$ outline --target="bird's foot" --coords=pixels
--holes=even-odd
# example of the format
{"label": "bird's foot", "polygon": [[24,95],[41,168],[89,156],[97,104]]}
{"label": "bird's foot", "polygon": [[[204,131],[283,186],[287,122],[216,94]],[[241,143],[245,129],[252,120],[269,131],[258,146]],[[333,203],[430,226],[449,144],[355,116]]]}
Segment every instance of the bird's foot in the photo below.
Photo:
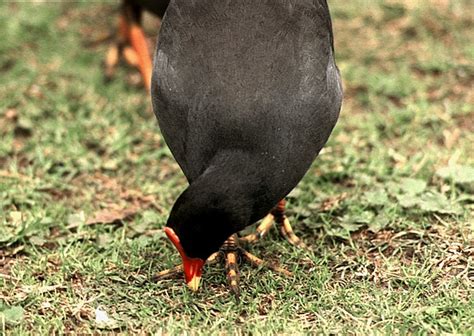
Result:
{"label": "bird's foot", "polygon": [[[259,267],[266,267],[274,271],[288,276],[292,276],[291,272],[281,267],[274,265],[263,260],[250,253],[238,245],[238,235],[232,235],[223,245],[220,250],[209,257],[206,262],[208,264],[213,264],[224,260],[228,284],[231,290],[236,297],[238,297],[240,293],[239,280],[240,279],[238,267],[238,263],[239,259],[245,259],[253,265]],[[161,280],[178,276],[182,276],[183,272],[183,266],[180,265],[173,268],[158,273],[154,278],[157,280]]]}
{"label": "bird's foot", "polygon": [[291,244],[298,247],[305,249],[310,249],[294,232],[288,218],[285,214],[285,200],[281,200],[278,204],[262,221],[254,233],[239,238],[239,241],[245,243],[253,243],[261,239],[268,233],[271,228],[274,221],[279,227],[281,235]]}
{"label": "bird's foot", "polygon": [[138,68],[142,76],[144,84],[149,92],[151,86],[152,64],[150,52],[144,31],[140,23],[140,18],[141,12],[137,9],[129,5],[125,4],[122,9],[119,22],[119,28],[116,43],[110,47],[107,53],[105,61],[105,74],[106,78],[110,81],[122,56],[129,65]]}

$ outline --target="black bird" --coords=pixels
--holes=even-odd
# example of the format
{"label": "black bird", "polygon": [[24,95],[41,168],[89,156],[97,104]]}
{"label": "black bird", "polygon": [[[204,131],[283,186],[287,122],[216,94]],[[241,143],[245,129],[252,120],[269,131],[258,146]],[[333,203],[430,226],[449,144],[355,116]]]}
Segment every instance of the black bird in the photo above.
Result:
{"label": "black bird", "polygon": [[154,14],[161,19],[164,15],[170,0],[122,0],[120,12],[118,32],[117,33],[117,43],[109,49],[105,62],[106,70],[106,75],[108,78],[112,77],[121,54],[123,53],[126,61],[140,70],[145,87],[149,90],[150,88],[152,69],[152,62],[146,37],[141,24],[143,13],[145,10]]}
{"label": "black bird", "polygon": [[[326,0],[171,0],[162,24],[159,41],[154,57],[152,87],[152,102],[163,136],[189,182],[189,186],[178,198],[171,211],[165,231],[181,254],[187,283],[193,290],[197,290],[204,262],[230,238],[226,245],[233,245],[234,234],[263,218],[269,212],[284,225],[283,233],[293,234],[283,212],[281,200],[298,184],[326,142],[338,118],[342,100],[341,78],[334,59],[333,36],[330,15]],[[265,220],[259,231],[266,231],[271,221]]]}

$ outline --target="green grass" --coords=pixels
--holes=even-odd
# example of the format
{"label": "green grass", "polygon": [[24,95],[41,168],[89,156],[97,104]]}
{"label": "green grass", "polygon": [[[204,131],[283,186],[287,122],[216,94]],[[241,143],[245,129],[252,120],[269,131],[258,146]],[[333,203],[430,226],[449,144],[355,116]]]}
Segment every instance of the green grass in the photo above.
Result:
{"label": "green grass", "polygon": [[[103,331],[223,334],[313,333],[334,334],[468,334],[474,332],[474,190],[473,23],[469,1],[436,1],[436,5],[421,1],[370,1],[331,1],[338,61],[344,80],[346,95],[340,121],[329,142],[311,170],[289,198],[289,214],[298,235],[314,249],[314,253],[297,250],[280,239],[276,230],[249,250],[292,270],[296,276],[289,278],[242,264],[241,297],[237,302],[228,292],[222,265],[206,268],[201,292],[192,295],[180,280],[153,281],[154,273],[179,263],[179,256],[160,230],[174,201],[187,184],[161,137],[146,94],[136,83],[138,74],[133,68],[121,67],[112,82],[104,84],[101,68],[108,43],[91,44],[115,27],[116,4],[94,4],[0,3],[0,234],[0,334],[90,333]],[[107,327],[96,324],[94,311],[100,306],[116,323]],[[103,224],[90,223],[98,215]]]}

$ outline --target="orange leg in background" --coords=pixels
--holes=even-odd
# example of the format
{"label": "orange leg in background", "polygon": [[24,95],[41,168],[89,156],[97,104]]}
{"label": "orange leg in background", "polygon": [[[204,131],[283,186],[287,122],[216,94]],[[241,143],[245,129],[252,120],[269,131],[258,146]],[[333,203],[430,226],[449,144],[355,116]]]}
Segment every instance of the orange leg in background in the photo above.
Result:
{"label": "orange leg in background", "polygon": [[121,55],[123,55],[127,63],[138,68],[140,72],[147,91],[150,91],[151,85],[152,61],[146,37],[141,24],[142,11],[140,7],[129,4],[126,0],[122,7],[122,11],[119,20],[119,28],[117,40],[117,45],[111,47],[107,54],[105,63],[106,71],[106,77],[111,78],[119,61]]}
{"label": "orange leg in background", "polygon": [[143,29],[139,22],[133,21],[128,23],[128,28],[127,32],[128,36],[128,40],[132,48],[135,52],[137,57],[137,66],[141,72],[145,87],[149,92],[151,87],[152,62],[148,45]]}

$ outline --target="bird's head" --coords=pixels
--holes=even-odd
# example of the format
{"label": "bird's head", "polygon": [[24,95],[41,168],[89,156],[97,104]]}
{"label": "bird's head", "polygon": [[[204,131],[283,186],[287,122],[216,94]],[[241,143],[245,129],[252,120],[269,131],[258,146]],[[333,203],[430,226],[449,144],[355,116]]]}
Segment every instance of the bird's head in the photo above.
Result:
{"label": "bird's head", "polygon": [[231,202],[227,202],[225,198],[214,194],[204,193],[193,194],[192,189],[187,189],[178,199],[173,207],[165,229],[165,233],[180,253],[182,259],[186,282],[193,291],[197,291],[202,273],[202,269],[206,261],[213,253],[218,251],[227,238],[239,230],[241,219],[231,206]]}
{"label": "bird's head", "polygon": [[170,240],[174,245],[177,249],[180,254],[182,259],[186,282],[190,288],[194,291],[198,290],[200,280],[202,275],[202,269],[205,263],[205,259],[196,257],[197,258],[188,257],[188,256],[183,247],[180,239],[173,229],[169,227],[165,227],[164,231]]}

